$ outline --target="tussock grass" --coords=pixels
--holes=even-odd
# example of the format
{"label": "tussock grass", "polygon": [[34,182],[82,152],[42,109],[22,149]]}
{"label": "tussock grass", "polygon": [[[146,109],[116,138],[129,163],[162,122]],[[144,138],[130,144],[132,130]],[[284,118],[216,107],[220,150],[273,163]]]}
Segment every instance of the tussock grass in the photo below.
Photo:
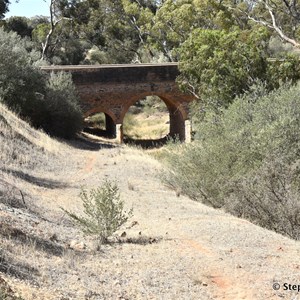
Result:
{"label": "tussock grass", "polygon": [[[22,192],[24,183],[33,183],[40,186],[49,186],[54,183],[52,179],[43,177],[44,170],[53,170],[58,165],[62,165],[59,157],[62,149],[67,150],[68,146],[62,143],[57,140],[51,139],[48,135],[41,131],[33,129],[26,121],[20,119],[16,114],[12,112],[4,105],[0,103],[0,202],[15,207],[24,207],[24,195],[28,199],[28,193]],[[36,176],[37,174],[42,176]]]}
{"label": "tussock grass", "polygon": [[12,139],[16,138],[25,141],[33,146],[54,154],[58,154],[61,143],[51,138],[46,134],[41,131],[35,130],[26,122],[22,120],[14,113],[9,110],[5,105],[0,103],[0,127],[1,137],[8,139]]}

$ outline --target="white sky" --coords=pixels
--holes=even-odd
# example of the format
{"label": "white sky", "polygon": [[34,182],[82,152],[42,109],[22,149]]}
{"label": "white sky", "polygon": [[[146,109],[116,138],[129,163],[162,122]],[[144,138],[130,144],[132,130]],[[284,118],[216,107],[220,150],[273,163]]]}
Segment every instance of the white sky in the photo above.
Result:
{"label": "white sky", "polygon": [[17,4],[15,0],[10,0],[11,4],[9,6],[9,11],[5,16],[5,18],[8,18],[12,16],[21,16],[30,17],[28,18],[38,15],[49,16],[49,0],[43,1],[45,0],[20,0]]}

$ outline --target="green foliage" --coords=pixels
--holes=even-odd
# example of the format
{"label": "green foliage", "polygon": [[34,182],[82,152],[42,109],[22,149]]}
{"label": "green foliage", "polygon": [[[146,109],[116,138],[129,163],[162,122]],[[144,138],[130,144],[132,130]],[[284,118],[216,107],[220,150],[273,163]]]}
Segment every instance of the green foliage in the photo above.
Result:
{"label": "green foliage", "polygon": [[194,29],[219,29],[217,30],[227,29],[235,24],[233,16],[225,6],[220,2],[212,0],[181,0],[177,1],[169,0],[165,0],[159,8],[155,15],[154,19],[149,30],[150,34],[149,41],[167,57],[168,57],[169,61],[178,61],[178,49],[182,43],[186,41]]}
{"label": "green foliage", "polygon": [[264,52],[266,46],[265,41],[268,35],[264,28],[258,28],[254,31],[241,31],[237,29],[228,33],[223,30],[207,30],[197,29],[193,31],[189,38],[185,41],[180,49],[180,67],[181,75],[178,81],[185,90],[190,90],[200,97],[202,104],[218,109],[220,107],[226,107],[232,102],[235,97],[240,95],[246,91],[256,78],[265,79],[267,62]]}
{"label": "green foliage", "polygon": [[46,85],[46,95],[41,101],[42,105],[41,109],[38,113],[42,117],[38,119],[39,125],[48,133],[55,136],[66,138],[71,138],[81,129],[83,120],[82,119],[82,112],[79,106],[79,100],[72,81],[71,74],[61,72],[59,73],[52,73]]}
{"label": "green foliage", "polygon": [[[297,2],[290,3],[282,1],[272,2],[263,0],[254,4],[248,1],[187,0],[166,0],[162,1],[150,0],[121,0],[117,1],[101,0],[70,1],[60,0],[55,0],[52,9],[53,23],[46,18],[37,17],[30,19],[15,17],[3,21],[4,26],[19,33],[23,36],[31,36],[36,49],[42,52],[42,45],[47,44],[44,57],[52,64],[111,63],[148,62],[159,59],[163,61],[179,61],[181,52],[181,46],[186,40],[196,38],[194,30],[213,30],[231,32],[237,28],[245,34],[244,42],[250,37],[249,30],[259,35],[261,31],[257,26],[261,20],[260,25],[266,28],[270,34],[275,32],[266,4],[270,6],[278,26],[278,31],[282,30],[281,40],[286,33],[296,44],[299,39],[299,19],[293,11],[297,11],[299,6]],[[0,5],[0,17],[8,7],[8,0],[1,0]],[[45,43],[47,35],[51,32],[50,43]],[[259,21],[254,23],[252,18]]]}
{"label": "green foliage", "polygon": [[[147,33],[147,24],[151,22],[153,5],[152,1],[129,1],[125,0],[119,1],[112,1],[102,0],[94,1],[90,0],[82,3],[76,3],[73,7],[72,11],[70,11],[74,21],[77,25],[76,29],[79,36],[89,42],[92,47],[99,48],[97,52],[93,53],[92,63],[129,63],[137,56],[139,56],[139,46],[145,44]],[[82,11],[83,7],[85,7],[84,13],[80,15],[78,24],[76,16]]]}
{"label": "green foliage", "polygon": [[82,201],[84,210],[84,216],[79,216],[73,213],[64,210],[67,214],[75,223],[81,227],[84,233],[93,235],[97,235],[99,243],[103,243],[108,242],[108,238],[124,224],[132,215],[132,209],[127,213],[124,209],[124,203],[120,198],[119,188],[118,188],[117,184],[110,181],[105,181],[101,187],[88,191],[84,189],[80,192],[80,197]]}
{"label": "green foliage", "polygon": [[38,100],[37,93],[43,94],[45,87],[43,76],[41,72],[33,65],[37,58],[36,53],[28,51],[32,45],[13,32],[7,33],[0,27],[0,97],[4,103],[15,110],[19,111],[22,116],[31,116],[35,109]]}
{"label": "green foliage", "polygon": [[285,234],[296,239],[300,239],[300,221],[299,217],[300,205],[299,199],[300,195],[300,153],[299,149],[300,141],[300,102],[299,98],[300,84],[290,87],[283,87],[278,90],[268,94],[264,85],[260,84],[244,96],[236,100],[222,115],[206,114],[198,129],[196,142],[187,146],[180,153],[180,158],[176,155],[169,157],[169,163],[172,171],[166,178],[170,185],[181,188],[183,192],[195,199],[218,208],[222,207],[239,216],[245,217],[263,226]]}
{"label": "green foliage", "polygon": [[296,83],[300,78],[300,73],[299,56],[294,54],[288,54],[283,55],[275,60],[270,61],[268,64],[267,74],[267,78],[268,84],[270,89],[274,89],[278,88],[283,84],[288,82],[292,83]]}
{"label": "green foliage", "polygon": [[37,24],[33,31],[32,32],[32,38],[33,42],[37,43],[38,45],[42,44],[45,40],[48,33],[50,29],[50,25],[48,21],[46,19],[44,22]]}
{"label": "green foliage", "polygon": [[238,5],[240,9],[244,12],[244,17],[247,16],[253,20],[256,20],[253,23],[259,22],[273,31],[274,35],[276,35],[287,42],[290,43],[298,48],[300,47],[299,40],[300,25],[300,21],[299,17],[295,12],[299,10],[299,2],[297,1],[290,2],[282,1],[271,1],[263,0],[254,2],[244,1],[242,6]]}
{"label": "green foliage", "polygon": [[30,37],[33,29],[30,24],[30,19],[23,17],[13,16],[6,20],[5,25],[5,29],[8,31],[13,31],[17,33],[22,37],[26,37],[24,36]]}
{"label": "green foliage", "polygon": [[0,18],[1,20],[4,16],[6,12],[8,12],[9,9],[8,9],[10,2],[9,0],[0,0]]}
{"label": "green foliage", "polygon": [[[63,65],[68,64],[80,64],[84,60],[86,51],[90,46],[86,41],[79,39],[79,36],[74,27],[71,19],[62,19],[61,22],[58,22],[55,27],[52,31],[51,42],[48,46],[45,54],[47,59],[50,63]],[[51,30],[51,23],[47,20],[37,20],[38,22],[35,26],[32,32],[32,39],[35,44],[35,47],[41,51],[42,51],[41,47],[46,42],[47,36]]]}
{"label": "green foliage", "polygon": [[8,33],[1,29],[0,31],[0,101],[4,102],[9,108],[18,112],[20,116],[27,119],[36,127],[40,127],[50,134],[67,138],[71,137],[80,129],[82,116],[78,103],[78,99],[70,75],[64,74],[52,74],[49,80],[35,65],[38,59],[38,55],[34,52],[29,51],[31,44],[24,40],[15,33],[11,32]]}

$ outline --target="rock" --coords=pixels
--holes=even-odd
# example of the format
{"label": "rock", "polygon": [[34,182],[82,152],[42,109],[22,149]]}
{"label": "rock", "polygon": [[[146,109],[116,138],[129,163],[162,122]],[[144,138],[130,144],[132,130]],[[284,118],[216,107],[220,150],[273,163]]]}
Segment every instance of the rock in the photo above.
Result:
{"label": "rock", "polygon": [[76,250],[81,250],[86,249],[86,245],[82,242],[76,241],[77,240],[72,240],[69,245],[70,248]]}

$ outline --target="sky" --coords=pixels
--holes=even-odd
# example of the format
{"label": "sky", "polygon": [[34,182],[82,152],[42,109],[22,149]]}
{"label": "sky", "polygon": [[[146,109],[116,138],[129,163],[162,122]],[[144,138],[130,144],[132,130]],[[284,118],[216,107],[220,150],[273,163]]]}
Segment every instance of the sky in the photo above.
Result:
{"label": "sky", "polygon": [[38,15],[49,16],[49,0],[43,1],[45,0],[20,0],[17,4],[15,0],[11,0],[10,3],[9,8],[9,12],[5,14],[5,18],[8,18],[12,16],[24,16],[29,18]]}

